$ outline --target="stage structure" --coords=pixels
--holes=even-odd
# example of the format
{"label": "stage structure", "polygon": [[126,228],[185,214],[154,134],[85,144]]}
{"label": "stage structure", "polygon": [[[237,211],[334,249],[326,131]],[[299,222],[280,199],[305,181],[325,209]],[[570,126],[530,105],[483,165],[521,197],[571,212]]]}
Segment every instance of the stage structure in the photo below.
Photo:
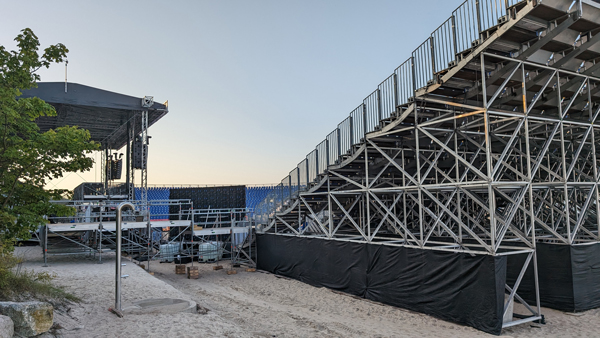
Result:
{"label": "stage structure", "polygon": [[[149,141],[148,128],[168,113],[168,103],[161,104],[154,101],[152,96],[134,97],[74,83],[56,82],[39,82],[36,88],[23,91],[22,97],[37,97],[54,106],[58,115],[54,117],[41,117],[36,120],[41,132],[67,125],[89,130],[92,140],[100,143],[102,148],[102,181],[101,194],[109,198],[110,189],[121,177],[122,169],[125,168],[125,185],[127,189],[128,200],[134,200],[135,174],[135,168],[140,170],[139,186],[142,190],[141,201],[147,201],[147,168],[148,146]],[[84,191],[83,194],[99,193]],[[119,152],[125,146],[125,152]]]}
{"label": "stage structure", "polygon": [[[218,247],[217,251],[239,262],[254,264],[252,244],[246,240],[254,237],[248,234],[254,228],[248,218],[252,211],[244,208],[244,186],[237,194],[243,198],[237,202],[242,209],[208,210],[201,214],[205,219],[215,219],[216,215],[228,214],[230,227],[224,227],[225,221],[214,224],[205,224],[198,230],[198,223],[194,224],[192,214],[196,215],[203,210],[194,210],[191,198],[172,198],[168,190],[158,193],[165,199],[149,199],[147,176],[147,164],[149,139],[148,128],[168,113],[168,104],[155,103],[152,96],[133,97],[74,83],[40,82],[37,87],[23,92],[22,97],[37,97],[54,106],[57,112],[56,117],[41,117],[36,122],[42,132],[65,125],[74,126],[89,130],[92,140],[100,143],[102,147],[102,183],[83,183],[74,190],[75,200],[56,202],[66,204],[77,210],[74,217],[48,217],[49,223],[36,233],[44,249],[44,262],[51,255],[78,254],[96,254],[100,263],[103,253],[114,251],[116,247],[115,211],[118,204],[125,201],[134,204],[135,210],[124,211],[124,221],[122,229],[122,250],[140,259],[173,261],[174,257],[196,259],[208,248]],[[221,241],[217,245],[202,245],[216,237]],[[135,170],[139,170],[139,183],[135,183]],[[122,168],[125,168],[125,181],[121,179]],[[170,237],[173,228],[178,235]]]}
{"label": "stage structure", "polygon": [[[541,242],[569,246],[581,243],[597,243],[600,223],[598,156],[600,132],[596,124],[600,110],[600,3],[589,0],[466,0],[443,23],[331,133],[291,171],[255,210],[260,229],[258,236],[259,268],[291,276],[312,284],[331,287],[382,302],[419,311],[496,334],[505,327],[533,321],[542,321],[538,275],[549,275],[539,271],[536,247]],[[526,297],[521,296],[520,284],[526,278]]]}

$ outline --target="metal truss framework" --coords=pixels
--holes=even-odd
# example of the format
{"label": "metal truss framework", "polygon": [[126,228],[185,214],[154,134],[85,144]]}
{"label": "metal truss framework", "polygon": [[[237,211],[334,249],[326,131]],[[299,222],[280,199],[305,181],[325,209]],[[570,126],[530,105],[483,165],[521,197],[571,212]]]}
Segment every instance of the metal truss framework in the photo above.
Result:
{"label": "metal truss framework", "polygon": [[[419,58],[414,52],[409,64],[412,68],[412,83],[402,83],[402,65],[391,75],[393,112],[385,114],[385,80],[375,93],[377,109],[369,110],[369,98],[299,165],[265,201],[260,231],[290,236],[299,236],[495,256],[523,254],[527,256],[514,285],[506,285],[504,327],[541,319],[539,291],[536,304],[528,304],[517,293],[527,267],[532,266],[537,290],[537,261],[535,249],[537,241],[567,244],[597,242],[600,219],[598,154],[600,131],[597,122],[600,111],[600,78],[592,76],[600,67],[600,52],[592,48],[600,39],[600,25],[586,21],[580,0],[570,7],[557,0],[550,5],[562,10],[549,17],[537,1],[522,1],[513,6],[506,5],[508,16],[496,27],[484,32],[472,48],[457,54],[447,68],[436,73],[435,47],[427,60],[433,65],[434,75],[425,87],[417,85]],[[513,302],[521,303],[528,313],[524,317],[506,318]],[[403,85],[412,86],[415,95],[403,100]],[[534,38],[516,42],[516,33]],[[378,124],[370,127],[372,111]],[[458,15],[452,14],[453,29]],[[435,32],[429,43],[434,46]]]}
{"label": "metal truss framework", "polygon": [[[155,200],[145,204],[138,201],[133,202],[136,210],[126,212],[123,217],[122,250],[130,254],[140,255],[145,260],[166,259],[170,257],[190,258],[192,262],[202,256],[221,257],[225,254],[229,255],[232,263],[255,266],[256,254],[254,249],[253,222],[248,216],[252,213],[252,209],[221,209],[193,210],[191,200]],[[75,216],[63,217],[49,217],[50,224],[41,228],[37,235],[42,245],[45,265],[49,255],[90,254],[98,257],[98,263],[102,263],[102,254],[115,251],[116,244],[115,219],[116,215],[115,208],[121,201],[70,201],[66,203],[78,211]],[[171,206],[179,210],[176,214],[156,215],[171,221],[150,221],[150,215],[146,212],[150,206]]]}
{"label": "metal truss framework", "polygon": [[[131,201],[135,200],[135,169],[133,164],[134,156],[134,150],[132,144],[136,138],[136,131],[139,131],[139,138],[143,145],[141,148],[141,154],[137,155],[143,159],[148,158],[149,140],[148,130],[149,124],[149,113],[147,110],[135,111],[130,119],[101,142],[103,148],[102,152],[101,167],[101,178],[104,185],[104,194],[110,194],[110,188],[115,184],[107,175],[106,166],[107,160],[111,155],[111,141],[114,134],[124,133],[127,135],[125,164],[126,188],[127,199]],[[141,163],[139,187],[140,189],[140,201],[145,205],[148,197],[147,166],[147,161],[142,160]]]}

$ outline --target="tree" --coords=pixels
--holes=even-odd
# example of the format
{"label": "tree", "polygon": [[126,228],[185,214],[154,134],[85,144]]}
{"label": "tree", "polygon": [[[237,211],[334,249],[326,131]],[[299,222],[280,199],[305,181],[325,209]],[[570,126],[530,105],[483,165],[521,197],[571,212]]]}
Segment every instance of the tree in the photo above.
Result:
{"label": "tree", "polygon": [[87,156],[93,151],[98,149],[98,144],[90,140],[89,131],[72,126],[61,127],[42,133],[35,122],[37,118],[44,116],[56,116],[55,108],[38,98],[19,98],[22,90],[34,88],[41,77],[35,73],[42,67],[48,68],[53,63],[60,63],[65,59],[68,49],[62,44],[51,45],[39,56],[39,40],[30,28],[25,28],[15,39],[17,46],[17,51],[8,51],[0,44],[0,248],[11,250],[16,238],[29,239],[31,231],[46,223],[44,215],[70,215],[74,210],[65,206],[51,203],[51,199],[58,199],[66,191],[57,189],[49,190],[44,188],[48,180],[62,177],[66,173],[89,170],[93,164],[93,159]]}

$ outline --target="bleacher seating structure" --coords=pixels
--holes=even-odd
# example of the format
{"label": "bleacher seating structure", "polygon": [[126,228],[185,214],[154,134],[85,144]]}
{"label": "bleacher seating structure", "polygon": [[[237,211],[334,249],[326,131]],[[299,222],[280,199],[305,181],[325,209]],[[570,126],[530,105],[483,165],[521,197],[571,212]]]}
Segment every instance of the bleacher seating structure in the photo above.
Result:
{"label": "bleacher seating structure", "polygon": [[246,208],[250,209],[254,209],[259,203],[263,201],[266,197],[275,187],[270,185],[266,185],[264,186],[256,186],[246,187]]}

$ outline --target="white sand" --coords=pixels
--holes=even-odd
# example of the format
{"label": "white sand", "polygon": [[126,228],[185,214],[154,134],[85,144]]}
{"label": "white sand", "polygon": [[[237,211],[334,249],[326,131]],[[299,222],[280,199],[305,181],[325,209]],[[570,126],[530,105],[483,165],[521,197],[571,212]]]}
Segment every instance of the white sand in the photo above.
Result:
{"label": "white sand", "polygon": [[[246,272],[244,268],[235,268],[237,275],[227,275],[226,270],[231,268],[228,261],[220,262],[226,269],[216,271],[212,269],[214,264],[194,264],[200,268],[200,279],[190,280],[183,275],[176,275],[174,265],[152,262],[150,267],[155,276],[149,274],[126,258],[123,273],[131,276],[123,281],[122,292],[123,308],[134,301],[150,298],[172,298],[191,299],[209,310],[207,315],[189,313],[128,315],[120,319],[106,309],[114,305],[114,256],[105,256],[104,265],[83,256],[50,256],[49,267],[43,268],[40,247],[17,248],[17,253],[26,257],[25,268],[57,273],[56,284],[84,300],[82,304],[73,306],[67,314],[58,313],[54,320],[66,328],[56,332],[65,337],[466,337],[494,337],[472,328],[447,322],[421,314],[333,292],[324,288],[317,288],[295,281],[260,272]],[[503,336],[524,337],[585,337],[600,336],[600,310],[593,310],[574,315],[543,308],[547,325],[523,325],[503,330]]]}

